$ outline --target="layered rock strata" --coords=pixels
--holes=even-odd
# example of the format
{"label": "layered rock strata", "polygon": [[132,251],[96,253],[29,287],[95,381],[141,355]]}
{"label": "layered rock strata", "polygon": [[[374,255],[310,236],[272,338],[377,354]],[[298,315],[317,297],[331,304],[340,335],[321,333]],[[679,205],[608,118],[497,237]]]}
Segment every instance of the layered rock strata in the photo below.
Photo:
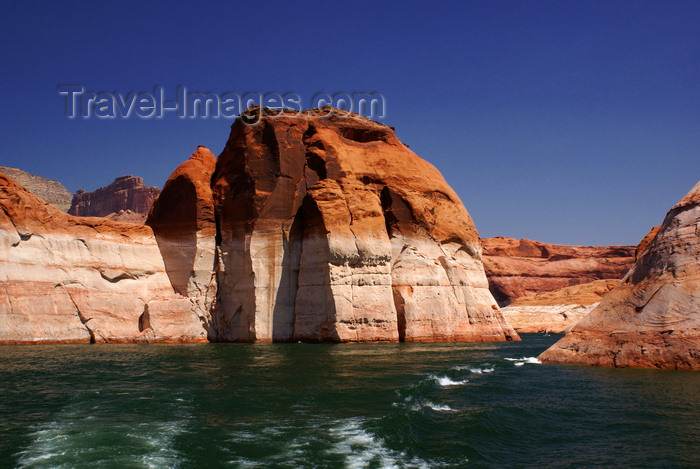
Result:
{"label": "layered rock strata", "polygon": [[482,239],[484,250],[484,264],[490,287],[492,293],[501,306],[507,306],[517,298],[599,280],[620,280],[633,264],[635,259],[635,246],[573,246],[549,244],[525,239],[518,240],[504,237]]}
{"label": "layered rock strata", "polygon": [[101,218],[81,218],[73,217],[40,200],[5,176],[0,174],[0,344],[159,341],[178,342],[206,341],[207,335],[201,320],[192,310],[190,301],[173,290],[152,230],[146,226],[112,222]]}
{"label": "layered rock strata", "polygon": [[517,298],[501,310],[507,322],[519,333],[532,333],[541,332],[560,333],[565,332],[581,319],[595,308],[602,297],[618,284],[620,280],[597,280],[588,283],[566,287],[548,292],[539,293]]}
{"label": "layered rock strata", "polygon": [[87,192],[81,189],[74,195],[68,213],[77,216],[107,217],[119,219],[119,212],[132,212],[139,215],[139,223],[144,221],[160,191],[157,187],[144,186],[142,178],[127,175],[115,179],[112,183],[93,192]]}
{"label": "layered rock strata", "polygon": [[690,192],[669,211],[657,233],[640,255],[635,264],[618,286],[611,291],[591,313],[576,324],[568,334],[540,356],[540,360],[550,363],[575,363],[604,366],[669,368],[674,369],[700,369],[700,181]]}
{"label": "layered rock strata", "polygon": [[221,250],[217,304],[212,318],[219,340],[248,341],[401,341],[501,340],[518,338],[516,333],[506,324],[488,288],[481,260],[481,247],[477,232],[462,202],[434,167],[417,156],[397,139],[392,128],[355,116],[320,115],[314,110],[298,116],[261,116],[257,109],[242,118],[259,121],[255,126],[236,121],[212,179]]}
{"label": "layered rock strata", "polygon": [[18,184],[42,200],[53,205],[63,212],[67,212],[71,206],[72,194],[60,182],[35,175],[16,168],[4,166],[0,166],[0,172],[10,178]]}

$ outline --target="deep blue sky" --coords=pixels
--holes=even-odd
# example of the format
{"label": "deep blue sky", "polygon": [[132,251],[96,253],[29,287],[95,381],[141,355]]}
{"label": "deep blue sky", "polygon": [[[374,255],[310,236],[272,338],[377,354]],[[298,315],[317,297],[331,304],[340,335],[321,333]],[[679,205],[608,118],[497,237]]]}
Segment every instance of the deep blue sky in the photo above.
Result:
{"label": "deep blue sky", "polygon": [[170,114],[162,119],[67,120],[63,97],[56,92],[58,84],[80,84],[93,91],[140,92],[161,84],[173,97],[178,84],[195,91],[234,92],[296,92],[308,101],[315,92],[377,91],[387,98],[386,124],[395,126],[398,136],[418,154],[438,167],[466,204],[482,236],[512,236],[566,244],[636,244],[652,225],[660,223],[666,212],[700,177],[700,1],[593,1],[337,2],[223,2],[205,5],[192,2],[1,2],[0,12],[1,66],[0,163],[62,181],[70,190],[93,190],[124,174],[141,175],[147,184],[162,186],[172,170],[202,143],[218,154],[225,146],[231,119],[180,119]]}

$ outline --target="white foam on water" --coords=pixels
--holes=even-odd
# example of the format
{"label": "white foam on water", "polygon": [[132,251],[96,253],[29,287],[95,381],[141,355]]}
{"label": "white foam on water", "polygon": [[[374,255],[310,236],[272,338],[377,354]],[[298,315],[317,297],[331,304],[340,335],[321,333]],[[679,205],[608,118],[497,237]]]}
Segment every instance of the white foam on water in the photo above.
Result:
{"label": "white foam on water", "polygon": [[379,467],[388,469],[409,467],[414,468],[429,468],[435,465],[417,458],[407,459],[405,453],[395,451],[386,447],[383,439],[364,429],[361,420],[356,418],[351,418],[340,422],[330,428],[329,433],[335,441],[330,453],[343,455],[345,459],[344,467],[351,468]]}
{"label": "white foam on water", "polygon": [[409,408],[414,411],[419,411],[425,408],[428,408],[434,411],[441,412],[456,412],[456,410],[447,405],[441,404],[437,404],[431,401],[427,400],[421,400],[414,403]]}
{"label": "white foam on water", "polygon": [[455,386],[467,384],[468,380],[461,380],[457,381],[450,378],[446,376],[436,377],[438,376],[432,376],[433,379],[436,380],[439,385],[444,387],[451,386]]}
{"label": "white foam on water", "polygon": [[383,468],[399,467],[395,458],[391,453],[391,451],[385,447],[382,439],[376,437],[362,428],[360,419],[348,419],[331,428],[329,432],[335,441],[333,446],[328,452],[343,455],[345,459],[345,467],[354,468],[366,467],[371,463],[379,464]]}
{"label": "white foam on water", "polygon": [[[113,461],[102,461],[103,463],[157,468],[164,467],[178,467],[181,461],[180,455],[174,447],[174,438],[183,432],[187,422],[179,421],[165,422],[161,421],[132,425],[124,423],[113,425],[103,425],[95,420],[94,416],[83,416],[79,413],[66,410],[56,420],[38,425],[30,435],[31,442],[27,448],[17,453],[19,468],[30,467],[70,468],[90,460],[110,454],[117,458]],[[109,436],[113,434],[120,435],[119,443]],[[137,449],[137,451],[120,451],[124,448]]]}
{"label": "white foam on water", "polygon": [[181,459],[178,451],[174,449],[174,439],[183,432],[185,422],[160,422],[144,424],[140,425],[146,431],[142,433],[139,431],[138,436],[148,445],[153,449],[141,456],[141,462],[150,468],[175,467],[179,465]]}
{"label": "white foam on water", "polygon": [[515,365],[517,366],[521,366],[523,364],[527,363],[528,364],[541,364],[541,362],[535,357],[522,357],[520,358],[504,358],[504,360],[508,361],[521,363],[521,365]]}
{"label": "white foam on water", "polygon": [[490,373],[495,371],[495,369],[491,367],[492,368],[466,368],[473,374],[481,374]]}

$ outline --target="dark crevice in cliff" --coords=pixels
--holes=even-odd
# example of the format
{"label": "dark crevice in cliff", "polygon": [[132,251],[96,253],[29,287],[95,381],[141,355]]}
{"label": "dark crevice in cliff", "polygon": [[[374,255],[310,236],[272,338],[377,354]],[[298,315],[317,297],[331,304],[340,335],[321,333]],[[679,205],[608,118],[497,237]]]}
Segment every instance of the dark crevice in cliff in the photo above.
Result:
{"label": "dark crevice in cliff", "polygon": [[138,323],[138,328],[139,332],[143,332],[143,331],[148,329],[152,329],[150,321],[149,307],[148,304],[145,304],[143,313],[139,316]]}
{"label": "dark crevice in cliff", "polygon": [[265,119],[261,134],[261,142],[267,149],[266,160],[271,163],[270,168],[272,169],[274,174],[281,174],[280,161],[281,161],[279,143],[275,131],[275,126],[269,121]]}
{"label": "dark crevice in cliff", "polygon": [[343,126],[345,127],[340,127],[341,135],[345,138],[352,141],[360,143],[366,143],[382,141],[386,143],[388,136],[388,131],[381,129],[376,129],[361,127],[355,127]]}
{"label": "dark crevice in cliff", "polygon": [[324,160],[318,155],[309,151],[306,155],[306,163],[307,167],[314,171],[317,175],[319,180],[327,179],[327,173],[326,164]]}
{"label": "dark crevice in cliff", "polygon": [[337,330],[334,326],[337,315],[331,284],[328,237],[328,230],[316,201],[308,194],[304,199],[301,207],[302,225],[300,258],[299,265],[306,268],[299,270],[297,298],[295,302],[295,327],[294,334],[295,340],[314,342],[336,342],[340,340]]}
{"label": "dark crevice in cliff", "polygon": [[22,242],[29,241],[27,240],[31,239],[32,235],[31,233],[27,234],[22,234],[18,232],[18,235],[20,238],[21,239],[11,245],[11,247],[17,247]]}
{"label": "dark crevice in cliff", "polygon": [[384,216],[385,222],[385,226],[388,235],[390,239],[392,235],[392,228],[398,221],[392,210],[392,199],[389,187],[384,187],[380,194],[380,201]]}
{"label": "dark crevice in cliff", "polygon": [[[399,220],[393,210],[393,202],[392,191],[386,186],[381,190],[380,197],[380,202],[384,217],[385,225],[389,239],[399,234]],[[406,324],[405,301],[399,286],[395,285],[392,277],[392,293],[396,312],[398,339],[401,343],[405,341],[406,333]],[[393,270],[393,265],[396,259],[392,259],[391,265]]]}

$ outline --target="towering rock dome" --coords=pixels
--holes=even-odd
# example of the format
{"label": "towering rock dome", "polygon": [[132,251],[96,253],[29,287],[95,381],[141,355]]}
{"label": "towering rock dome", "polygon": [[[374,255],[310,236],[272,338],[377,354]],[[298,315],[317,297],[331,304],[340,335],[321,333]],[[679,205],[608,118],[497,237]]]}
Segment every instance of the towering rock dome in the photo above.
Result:
{"label": "towering rock dome", "polygon": [[[267,115],[259,109],[252,109],[235,123],[212,179],[222,256],[218,280],[218,301],[212,318],[220,340],[247,341],[403,341],[502,340],[518,338],[516,333],[506,324],[488,288],[481,257],[481,243],[468,212],[438,171],[399,141],[392,128],[355,115],[337,115],[322,109],[296,114]],[[258,124],[246,125],[246,118]]]}
{"label": "towering rock dome", "polygon": [[700,181],[690,192],[668,212],[659,230],[640,255],[635,264],[618,286],[605,296],[597,308],[575,325],[568,334],[540,356],[541,361],[552,363],[578,363],[594,365],[626,367],[649,367],[679,369],[700,369]]}

